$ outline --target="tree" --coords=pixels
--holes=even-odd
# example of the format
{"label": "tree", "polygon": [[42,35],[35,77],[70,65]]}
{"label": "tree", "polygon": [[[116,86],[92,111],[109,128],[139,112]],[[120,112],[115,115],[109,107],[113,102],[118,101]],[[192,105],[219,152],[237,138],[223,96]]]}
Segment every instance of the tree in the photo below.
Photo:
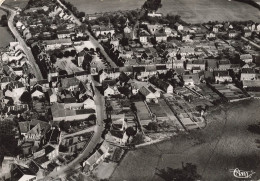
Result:
{"label": "tree", "polygon": [[142,7],[144,9],[151,12],[152,11],[156,11],[160,8],[162,7],[161,0],[147,0]]}
{"label": "tree", "polygon": [[100,53],[100,48],[98,46],[96,49],[97,54],[98,53]]}
{"label": "tree", "polygon": [[126,135],[129,137],[134,136],[136,133],[136,129],[135,131],[133,127],[128,127],[126,130]]}
{"label": "tree", "polygon": [[50,57],[50,61],[54,64],[56,63],[57,59],[57,58],[53,53]]}
{"label": "tree", "polygon": [[95,114],[91,114],[88,118],[88,120],[91,120],[96,121],[97,118]]}
{"label": "tree", "polygon": [[8,25],[7,20],[7,15],[3,14],[5,15],[2,15],[1,20],[0,22],[2,26],[7,26]]}
{"label": "tree", "polygon": [[131,103],[130,109],[136,114],[137,113],[137,109],[135,105],[135,103]]}
{"label": "tree", "polygon": [[150,122],[147,127],[148,130],[152,130],[156,132],[158,129],[158,124],[155,122]]}
{"label": "tree", "polygon": [[201,179],[201,174],[200,176],[197,172],[197,166],[191,163],[187,163],[184,166],[182,162],[182,168],[173,169],[168,167],[167,169],[158,170],[159,172],[155,174],[157,175],[166,181],[193,181]]}
{"label": "tree", "polygon": [[61,59],[62,57],[63,59],[63,55],[64,56],[62,52],[57,52],[56,57]]}
{"label": "tree", "polygon": [[119,87],[118,90],[121,94],[123,94],[128,97],[130,95],[131,91],[130,92],[129,88],[125,87]]}
{"label": "tree", "polygon": [[121,43],[122,46],[128,46],[129,45],[129,41],[128,38],[122,38]]}
{"label": "tree", "polygon": [[68,121],[64,121],[64,120],[60,122],[59,125],[59,126],[62,131],[69,132],[69,130],[71,126],[69,122]]}
{"label": "tree", "polygon": [[77,53],[76,50],[74,50],[74,49],[70,51],[70,56],[75,57]]}
{"label": "tree", "polygon": [[32,100],[31,94],[27,91],[23,92],[23,93],[20,98],[20,101],[25,103],[29,104]]}
{"label": "tree", "polygon": [[108,118],[111,118],[111,113],[113,110],[113,108],[110,104],[106,106],[106,113]]}
{"label": "tree", "polygon": [[64,57],[68,58],[71,54],[70,55],[70,51],[65,51],[64,53]]}
{"label": "tree", "polygon": [[78,18],[82,18],[85,17],[85,12],[79,12],[78,14]]}
{"label": "tree", "polygon": [[67,152],[68,150],[68,148],[66,146],[62,145],[59,146],[59,151],[62,152]]}

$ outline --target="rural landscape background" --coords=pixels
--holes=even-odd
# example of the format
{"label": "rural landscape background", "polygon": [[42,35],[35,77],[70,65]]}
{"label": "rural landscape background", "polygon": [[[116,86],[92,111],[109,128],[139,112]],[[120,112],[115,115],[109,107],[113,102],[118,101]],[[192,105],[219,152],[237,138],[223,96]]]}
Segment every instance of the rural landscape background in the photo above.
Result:
{"label": "rural landscape background", "polygon": [[115,171],[111,180],[113,181],[122,180],[133,181],[142,179],[144,181],[159,181],[164,180],[157,176],[158,171],[169,167],[174,169],[181,168],[183,163],[192,163],[197,165],[198,172],[204,180],[218,181],[221,180],[234,180],[233,174],[229,170],[237,168],[244,170],[252,170],[257,173],[253,175],[252,179],[260,177],[260,162],[259,135],[247,129],[260,122],[260,104],[259,100],[249,100],[223,106],[209,112],[206,118],[208,124],[206,128],[201,130],[197,130],[189,135],[180,135],[170,140],[154,145],[129,152]]}
{"label": "rural landscape background", "polygon": [[[168,0],[162,0],[162,8],[158,11],[164,14],[171,14],[180,15],[183,20],[189,23],[198,23],[212,21],[235,21],[252,20],[260,23],[260,11],[256,8],[245,3],[239,2],[232,0]],[[123,10],[130,10],[140,8],[146,0],[67,0],[77,7],[79,11],[83,11],[87,14],[90,14],[102,12],[109,12]],[[28,0],[5,0],[4,3],[5,4],[15,5],[21,8],[25,6]],[[260,2],[259,0],[253,0],[257,2]]]}
{"label": "rural landscape background", "polygon": [[[133,181],[137,180],[158,181],[162,179],[156,175],[157,171],[168,167],[175,168],[180,168],[182,163],[190,162],[196,164],[198,169],[198,173],[202,175],[205,180],[232,180],[234,178],[229,170],[237,168],[244,170],[252,170],[257,173],[253,177],[260,177],[260,141],[259,136],[251,131],[249,127],[260,122],[260,100],[250,100],[226,105],[210,111],[206,117],[208,125],[204,130],[197,130],[188,135],[180,135],[167,141],[154,145],[131,151],[127,154],[115,171],[111,180],[121,180]],[[256,8],[247,4],[235,1],[221,0],[162,0],[163,5],[159,12],[166,14],[180,15],[183,20],[189,23],[199,23],[211,21],[239,21],[252,20],[256,22],[260,22],[260,11]],[[141,7],[145,0],[68,0],[80,10],[78,11],[83,11],[87,14],[136,9]],[[1,41],[0,48],[5,46],[14,39],[6,27],[0,27],[0,37]],[[22,8],[26,6],[28,0],[7,0],[3,3]],[[4,12],[0,10],[0,17]]]}
{"label": "rural landscape background", "polygon": [[[162,0],[162,8],[158,11],[165,14],[169,13],[180,15],[184,21],[191,23],[195,23],[206,22],[214,20],[221,21],[229,21],[248,20],[259,21],[260,15],[258,10],[250,5],[239,2],[234,1],[222,0]],[[145,0],[68,0],[77,7],[79,11],[84,11],[87,13],[106,12],[111,11],[122,10],[135,9],[140,8],[144,1]]]}

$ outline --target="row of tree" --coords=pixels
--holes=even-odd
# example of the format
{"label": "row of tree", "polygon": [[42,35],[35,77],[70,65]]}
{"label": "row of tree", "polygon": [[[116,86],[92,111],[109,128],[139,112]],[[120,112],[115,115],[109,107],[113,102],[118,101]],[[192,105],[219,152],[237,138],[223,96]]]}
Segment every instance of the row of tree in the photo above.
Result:
{"label": "row of tree", "polygon": [[66,0],[61,0],[62,3],[73,13],[76,17],[80,19],[85,17],[85,12],[79,12],[75,6],[69,2],[64,1]]}

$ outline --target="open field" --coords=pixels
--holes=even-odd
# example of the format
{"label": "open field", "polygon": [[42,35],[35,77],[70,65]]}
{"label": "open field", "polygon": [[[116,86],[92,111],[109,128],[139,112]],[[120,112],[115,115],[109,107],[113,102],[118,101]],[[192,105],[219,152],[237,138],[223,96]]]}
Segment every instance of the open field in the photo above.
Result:
{"label": "open field", "polygon": [[237,168],[248,171],[252,170],[257,173],[251,178],[254,179],[260,178],[260,150],[255,142],[260,136],[252,133],[247,130],[248,126],[260,122],[260,100],[250,100],[232,104],[230,104],[214,111],[210,114],[207,115],[208,126],[202,130],[196,130],[192,133],[188,135],[180,135],[169,141],[131,151],[127,154],[115,171],[111,179],[113,181],[121,180],[134,181],[158,181],[163,180],[155,174],[157,169],[164,169],[168,167],[174,168],[181,168],[182,162],[186,163],[189,162],[197,165],[198,169],[198,173],[202,175],[203,180],[217,181],[222,180],[235,180],[232,174],[229,170]]}
{"label": "open field", "polygon": [[210,0],[173,0],[175,1],[169,0],[163,0],[163,7],[159,11],[163,13],[168,13],[177,14],[181,16],[184,20],[191,23],[195,23],[211,21],[233,21],[248,20],[252,20],[260,22],[260,14],[259,10],[247,4],[233,1],[223,0],[216,0],[218,1]]}
{"label": "open field", "polygon": [[98,12],[106,12],[122,10],[130,10],[134,9],[141,8],[141,7],[145,1],[146,0],[67,0],[70,2],[75,6],[77,7],[79,11],[82,11],[88,13],[86,14],[90,14]]}
{"label": "open field", "polygon": [[18,7],[22,9],[25,8],[29,0],[4,0],[3,4],[6,5],[8,5],[12,7]]}
{"label": "open field", "polygon": [[[247,4],[242,3],[233,1],[223,0],[216,0],[218,1],[210,0],[162,0],[163,7],[158,11],[165,14],[169,13],[176,14],[181,16],[184,20],[190,23],[195,23],[211,21],[219,21],[252,20],[260,22],[260,15],[259,10]],[[140,8],[145,0],[88,0],[86,4],[86,0],[68,0],[73,4],[80,10],[78,11],[83,11],[89,14],[99,12],[105,12],[119,10],[127,10]]]}
{"label": "open field", "polygon": [[[0,47],[5,47],[10,44],[8,43],[15,40],[14,39],[11,34],[12,33],[8,31],[8,27],[0,27],[0,33],[1,31],[0,36]],[[0,17],[5,14],[6,14],[4,11],[0,10]]]}

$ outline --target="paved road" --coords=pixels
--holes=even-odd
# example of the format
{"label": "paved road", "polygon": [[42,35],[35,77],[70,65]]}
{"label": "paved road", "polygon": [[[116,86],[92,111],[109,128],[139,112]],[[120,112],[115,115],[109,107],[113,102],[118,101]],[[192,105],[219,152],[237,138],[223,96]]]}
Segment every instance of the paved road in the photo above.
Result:
{"label": "paved road", "polygon": [[[93,44],[97,49],[97,47],[100,48],[100,52],[103,54],[106,59],[110,64],[112,68],[118,67],[117,66],[108,55],[105,51],[102,45],[92,36],[90,32],[86,30],[87,35],[89,36],[89,39]],[[71,11],[71,15],[72,15],[74,19],[76,24],[79,26],[83,25],[82,24],[82,23],[78,18],[74,16],[72,12]],[[60,1],[61,0],[57,0],[57,1],[60,5],[66,9],[67,9],[66,6],[63,5]]]}
{"label": "paved road", "polygon": [[[94,129],[95,133],[94,134],[84,151],[75,159],[70,163],[69,164],[62,167],[57,171],[54,171],[49,174],[44,180],[49,181],[47,180],[51,180],[51,178],[63,178],[74,170],[80,167],[80,162],[82,162],[85,158],[89,156],[92,151],[93,151],[97,144],[101,142],[102,140],[101,136],[104,129],[103,125],[103,121],[105,117],[105,103],[104,96],[94,87],[95,94],[94,99],[96,106],[97,119],[97,123]],[[95,84],[93,78],[92,76],[92,79],[95,86]]]}
{"label": "paved road", "polygon": [[36,76],[37,80],[42,80],[43,78],[40,70],[37,64],[31,51],[30,47],[28,47],[26,43],[14,26],[13,24],[13,20],[16,14],[16,11],[4,5],[1,5],[0,9],[6,10],[10,12],[10,15],[8,21],[8,26],[11,31],[17,40],[24,49],[24,53],[25,53],[31,65],[35,76]]}

